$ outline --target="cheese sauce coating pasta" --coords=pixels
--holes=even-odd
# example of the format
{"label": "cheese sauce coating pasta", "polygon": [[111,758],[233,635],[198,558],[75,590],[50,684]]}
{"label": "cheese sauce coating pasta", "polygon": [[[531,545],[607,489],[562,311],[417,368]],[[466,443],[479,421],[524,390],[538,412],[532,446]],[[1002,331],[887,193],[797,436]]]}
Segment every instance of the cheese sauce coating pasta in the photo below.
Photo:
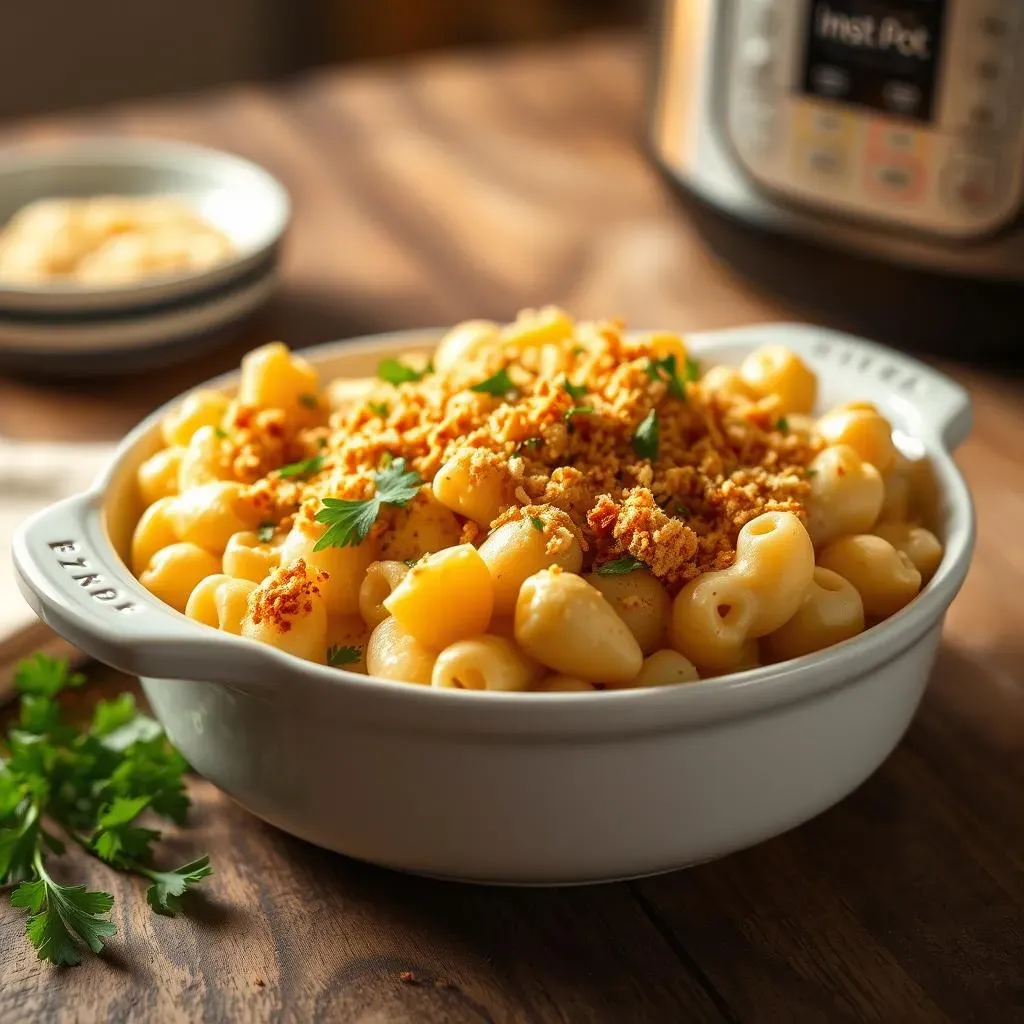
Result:
{"label": "cheese sauce coating pasta", "polygon": [[551,692],[675,685],[806,654],[848,639],[908,603],[941,562],[941,542],[915,518],[914,495],[903,487],[898,504],[887,500],[890,479],[910,477],[882,412],[867,403],[850,403],[814,420],[817,378],[799,356],[777,345],[756,350],[737,367],[699,366],[678,334],[626,335],[621,322],[576,323],[560,308],[523,311],[512,324],[471,320],[450,330],[434,352],[382,359],[376,379],[321,381],[314,367],[276,342],[246,356],[236,397],[203,390],[187,396],[162,426],[163,447],[139,469],[139,494],[145,508],[132,543],[133,571],[155,594],[201,623],[276,646],[310,661],[418,685],[511,692]]}

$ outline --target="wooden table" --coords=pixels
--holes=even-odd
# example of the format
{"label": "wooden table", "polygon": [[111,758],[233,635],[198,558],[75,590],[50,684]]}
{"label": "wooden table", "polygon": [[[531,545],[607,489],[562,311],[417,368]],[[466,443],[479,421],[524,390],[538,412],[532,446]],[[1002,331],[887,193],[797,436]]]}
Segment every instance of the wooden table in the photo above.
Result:
{"label": "wooden table", "polygon": [[[978,501],[980,537],[974,568],[950,615],[939,663],[921,712],[897,752],[857,793],[815,821],[755,849],[672,876],[595,888],[533,891],[472,888],[403,877],[312,848],[254,820],[201,780],[194,781],[195,825],[173,841],[182,857],[210,849],[218,871],[189,917],[162,920],[145,910],[140,887],[76,859],[66,875],[115,889],[118,934],[104,959],[53,972],[26,954],[20,915],[0,907],[0,1020],[329,1020],[371,1022],[653,1022],[1024,1021],[1024,703],[1024,414],[1021,385],[957,369],[976,399],[977,428],[959,456]],[[203,98],[127,108],[9,128],[6,138],[103,132],[168,135],[233,149],[265,164],[293,190],[296,212],[279,301],[239,343],[169,373],[72,387],[0,380],[0,431],[25,436],[117,436],[158,401],[234,362],[248,345],[279,335],[298,345],[359,332],[485,315],[508,318],[521,306],[556,300],[582,315],[621,314],[635,324],[698,329],[800,314],[777,306],[712,260],[688,218],[637,152],[641,81],[633,45],[599,40],[518,55],[437,59],[414,65],[325,75],[274,90],[239,88]],[[100,693],[131,685],[127,678],[97,668]]]}

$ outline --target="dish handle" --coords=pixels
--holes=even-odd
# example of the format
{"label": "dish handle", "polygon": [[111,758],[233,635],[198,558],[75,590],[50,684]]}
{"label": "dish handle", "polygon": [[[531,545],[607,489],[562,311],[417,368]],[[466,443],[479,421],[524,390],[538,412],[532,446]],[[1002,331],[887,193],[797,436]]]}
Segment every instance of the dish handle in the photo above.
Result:
{"label": "dish handle", "polygon": [[89,492],[57,502],[25,521],[14,535],[12,550],[16,579],[24,598],[44,623],[92,658],[134,675],[223,683],[250,689],[280,674],[274,670],[275,650],[214,630],[188,619],[145,590],[115,555],[102,527],[98,496]]}

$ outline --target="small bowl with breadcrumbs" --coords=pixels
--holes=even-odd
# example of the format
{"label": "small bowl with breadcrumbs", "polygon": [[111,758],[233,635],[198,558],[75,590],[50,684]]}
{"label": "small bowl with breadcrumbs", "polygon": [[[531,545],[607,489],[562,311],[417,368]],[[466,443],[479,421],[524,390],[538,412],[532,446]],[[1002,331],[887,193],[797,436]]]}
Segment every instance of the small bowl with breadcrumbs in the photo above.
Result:
{"label": "small bowl with breadcrumbs", "polygon": [[291,212],[287,191],[267,171],[237,156],[184,143],[158,140],[96,137],[0,147],[0,365],[78,375],[170,362],[223,337],[268,298],[275,284],[278,253]]}
{"label": "small bowl with breadcrumbs", "polygon": [[949,454],[970,429],[970,403],[961,387],[920,362],[860,339],[808,325],[772,324],[704,333],[634,330],[617,320],[583,322],[548,306],[504,323],[480,320],[293,351],[278,341],[251,351],[236,374],[214,380],[164,407],[133,431],[93,490],[44,511],[21,528],[13,552],[22,589],[44,621],[94,657],[139,676],[155,712],[192,765],[259,817],[309,841],[357,858],[416,873],[497,884],[580,884],[674,870],[752,845],[809,819],[853,790],[887,757],[911,721],[931,669],[944,617],[967,572],[975,533],[970,495]]}

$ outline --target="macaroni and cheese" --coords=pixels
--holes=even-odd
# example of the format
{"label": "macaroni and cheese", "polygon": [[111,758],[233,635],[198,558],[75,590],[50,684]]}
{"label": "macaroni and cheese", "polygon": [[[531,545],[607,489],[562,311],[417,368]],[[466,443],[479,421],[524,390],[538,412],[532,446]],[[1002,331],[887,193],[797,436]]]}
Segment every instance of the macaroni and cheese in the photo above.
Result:
{"label": "macaroni and cheese", "polygon": [[675,334],[627,335],[619,322],[576,323],[560,308],[524,312],[510,325],[475,320],[452,328],[432,354],[383,359],[377,379],[321,381],[312,365],[276,342],[246,356],[236,397],[208,390],[191,393],[162,423],[163,446],[137,472],[143,511],[131,547],[132,570],[152,593],[200,623],[272,645],[305,659],[407,683],[476,690],[555,692],[672,685],[808,654],[854,636],[911,601],[940,564],[942,545],[916,518],[911,462],[895,449],[889,424],[874,405],[854,401],[814,419],[817,378],[797,355],[777,345],[758,349],[736,367],[700,367]]}

